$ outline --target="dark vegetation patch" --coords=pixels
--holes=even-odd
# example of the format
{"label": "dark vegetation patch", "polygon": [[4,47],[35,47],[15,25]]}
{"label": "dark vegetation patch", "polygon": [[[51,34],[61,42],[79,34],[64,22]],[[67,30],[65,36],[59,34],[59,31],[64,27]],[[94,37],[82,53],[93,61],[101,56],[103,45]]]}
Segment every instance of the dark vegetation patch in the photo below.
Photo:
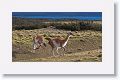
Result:
{"label": "dark vegetation patch", "polygon": [[30,18],[26,19],[27,18],[21,18],[13,17],[12,20],[12,27],[13,25],[12,29],[15,30],[24,30],[22,29],[26,30],[30,30],[37,29],[46,28],[52,26],[57,29],[61,29],[75,31],[85,30],[89,30],[102,31],[102,21],[88,20],[83,20],[69,19],[56,20],[44,19],[34,19]]}

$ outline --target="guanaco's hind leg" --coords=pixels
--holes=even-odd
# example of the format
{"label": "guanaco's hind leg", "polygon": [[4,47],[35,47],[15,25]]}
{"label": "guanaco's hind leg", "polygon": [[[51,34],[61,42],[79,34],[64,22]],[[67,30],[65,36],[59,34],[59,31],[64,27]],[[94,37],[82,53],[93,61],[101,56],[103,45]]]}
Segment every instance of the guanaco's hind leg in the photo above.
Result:
{"label": "guanaco's hind leg", "polygon": [[57,47],[56,51],[59,56],[59,54],[58,49]]}
{"label": "guanaco's hind leg", "polygon": [[55,48],[52,48],[52,56],[55,56],[54,51]]}

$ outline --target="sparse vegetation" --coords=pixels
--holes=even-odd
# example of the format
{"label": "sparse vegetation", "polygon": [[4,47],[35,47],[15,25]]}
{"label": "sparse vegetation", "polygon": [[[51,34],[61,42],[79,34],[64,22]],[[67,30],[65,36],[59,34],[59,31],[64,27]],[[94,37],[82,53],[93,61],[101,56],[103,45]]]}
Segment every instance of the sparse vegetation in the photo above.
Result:
{"label": "sparse vegetation", "polygon": [[[45,19],[25,19],[13,18],[13,22],[12,41],[12,46],[13,48],[12,53],[13,59],[11,59],[15,62],[49,62],[47,61],[54,62],[101,62],[102,60],[102,30],[102,26],[101,21],[86,21],[68,20],[60,20],[56,21]],[[61,49],[59,52],[60,53],[65,53],[65,56],[61,56],[53,57],[52,54],[50,45],[47,44],[47,47],[43,48],[39,47],[41,48],[39,49],[34,52],[32,44],[33,36],[37,35],[41,35],[45,37],[44,38],[48,37],[53,38],[57,37],[64,38],[66,37],[68,31],[72,31],[73,35],[66,46],[66,51],[65,51]],[[47,40],[44,41],[47,43]]]}

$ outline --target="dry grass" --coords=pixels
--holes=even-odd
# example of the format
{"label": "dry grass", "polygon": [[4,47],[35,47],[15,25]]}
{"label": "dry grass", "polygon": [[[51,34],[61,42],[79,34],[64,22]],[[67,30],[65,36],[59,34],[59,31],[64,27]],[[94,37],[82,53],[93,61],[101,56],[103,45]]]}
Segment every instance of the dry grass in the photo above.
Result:
{"label": "dry grass", "polygon": [[34,62],[101,62],[102,60],[102,56],[98,57],[96,56],[103,55],[99,52],[101,52],[101,49],[97,49],[99,50],[95,50],[80,52],[72,54],[66,54],[63,56],[57,56],[59,55],[55,56],[52,56],[44,58],[34,58],[26,60],[27,59],[23,60],[25,59],[22,60],[19,60],[19,62],[24,62],[22,61],[27,62],[29,61]]}
{"label": "dry grass", "polygon": [[[102,60],[101,52],[102,40],[102,33],[99,31],[89,31],[91,30],[83,31],[72,31],[73,35],[74,34],[70,39],[67,45],[66,46],[66,52],[62,51],[64,50],[59,50],[60,54],[65,53],[65,56],[61,56],[53,57],[51,52],[51,48],[47,43],[47,47],[45,48],[40,48],[40,49],[33,52],[32,45],[32,40],[33,36],[38,35],[43,35],[45,37],[49,37],[53,38],[58,37],[62,37],[64,39],[66,36],[67,31],[63,30],[54,29],[50,28],[42,28],[44,29],[28,30],[16,30],[12,32],[13,37],[12,35],[13,52],[13,61],[16,62],[49,62],[49,61],[52,62],[101,62]],[[45,39],[46,43],[48,42]]]}

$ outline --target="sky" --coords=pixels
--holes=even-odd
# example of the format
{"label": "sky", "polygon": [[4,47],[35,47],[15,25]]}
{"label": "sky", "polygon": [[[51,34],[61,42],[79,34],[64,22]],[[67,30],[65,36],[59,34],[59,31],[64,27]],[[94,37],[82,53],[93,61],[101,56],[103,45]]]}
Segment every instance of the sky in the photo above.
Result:
{"label": "sky", "polygon": [[102,12],[12,12],[12,16],[80,16],[93,17],[102,17]]}

